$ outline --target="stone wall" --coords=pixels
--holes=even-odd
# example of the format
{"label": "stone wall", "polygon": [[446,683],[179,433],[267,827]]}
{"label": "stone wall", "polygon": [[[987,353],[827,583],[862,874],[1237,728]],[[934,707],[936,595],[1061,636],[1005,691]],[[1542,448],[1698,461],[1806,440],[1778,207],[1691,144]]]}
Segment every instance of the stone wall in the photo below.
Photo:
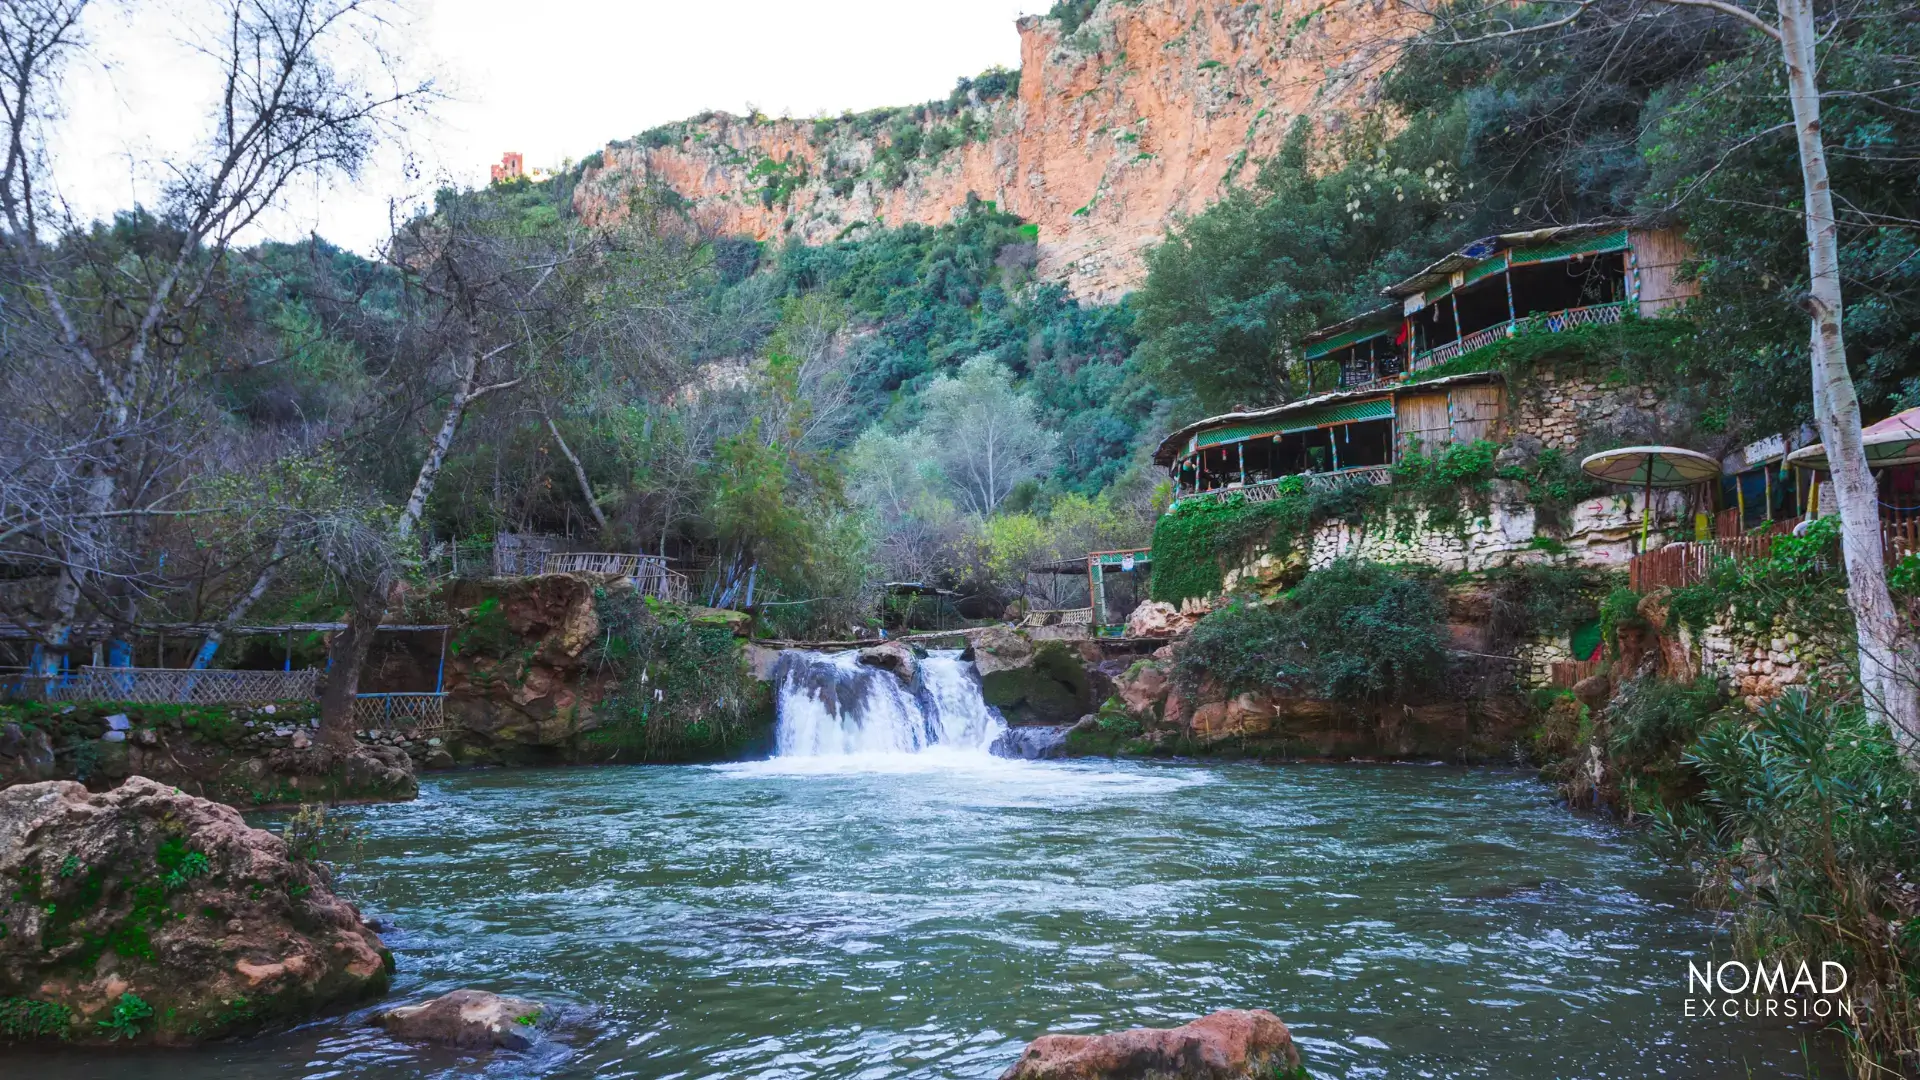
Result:
{"label": "stone wall", "polygon": [[1593,433],[1600,431],[1632,432],[1646,429],[1663,403],[1658,391],[1643,385],[1609,385],[1604,375],[1561,370],[1543,364],[1527,376],[1524,393],[1510,393],[1510,427],[1515,435],[1534,435],[1545,446],[1571,453],[1582,447]]}
{"label": "stone wall", "polygon": [[[1324,522],[1314,529],[1305,555],[1281,556],[1264,551],[1252,553],[1244,564],[1229,569],[1223,579],[1226,592],[1284,587],[1309,570],[1320,570],[1341,559],[1426,565],[1448,572],[1476,572],[1515,564],[1565,561],[1578,564],[1624,567],[1631,556],[1638,537],[1641,513],[1637,494],[1606,495],[1586,500],[1574,506],[1565,535],[1551,537],[1538,526],[1535,508],[1515,498],[1515,485],[1495,480],[1495,491],[1487,509],[1457,527],[1433,528],[1424,509],[1355,524],[1339,520]],[[1674,492],[1656,493],[1656,514],[1670,523],[1683,518],[1686,508],[1684,496]],[[1658,528],[1650,536],[1655,545],[1677,538]],[[1536,538],[1551,539],[1553,544],[1536,543]]]}
{"label": "stone wall", "polygon": [[1791,689],[1806,689],[1816,680],[1835,682],[1843,679],[1847,660],[1835,643],[1799,633],[1787,619],[1776,619],[1772,624],[1736,623],[1730,614],[1696,634],[1682,630],[1676,636],[1699,671],[1716,677],[1727,690],[1750,707],[1756,707]]}

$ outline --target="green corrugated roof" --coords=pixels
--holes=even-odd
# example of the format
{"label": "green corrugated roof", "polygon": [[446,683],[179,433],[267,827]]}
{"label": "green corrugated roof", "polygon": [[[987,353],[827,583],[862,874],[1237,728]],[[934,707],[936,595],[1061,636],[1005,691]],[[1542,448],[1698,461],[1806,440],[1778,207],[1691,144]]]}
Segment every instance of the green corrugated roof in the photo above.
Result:
{"label": "green corrugated roof", "polygon": [[1394,415],[1392,398],[1384,397],[1363,401],[1334,404],[1248,423],[1227,426],[1199,434],[1196,443],[1201,448],[1236,442],[1252,438],[1309,430],[1334,424],[1390,418]]}
{"label": "green corrugated roof", "polygon": [[1540,262],[1568,258],[1580,255],[1626,250],[1629,245],[1628,230],[1622,229],[1611,233],[1568,240],[1556,244],[1515,249],[1510,252],[1510,261],[1515,264]]}
{"label": "green corrugated roof", "polygon": [[1376,324],[1349,330],[1326,340],[1309,345],[1302,352],[1307,359],[1317,359],[1331,352],[1355,343],[1392,333],[1398,325],[1397,318],[1382,325]]}
{"label": "green corrugated roof", "polygon": [[1508,259],[1507,253],[1503,252],[1464,272],[1463,287],[1470,285],[1488,276],[1504,271],[1507,267]]}

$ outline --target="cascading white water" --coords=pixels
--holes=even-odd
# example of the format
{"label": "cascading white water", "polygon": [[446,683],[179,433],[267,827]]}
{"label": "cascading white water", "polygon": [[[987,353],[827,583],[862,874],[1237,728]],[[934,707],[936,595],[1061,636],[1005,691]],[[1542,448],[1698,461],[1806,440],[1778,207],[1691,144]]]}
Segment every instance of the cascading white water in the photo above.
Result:
{"label": "cascading white water", "polygon": [[956,650],[936,650],[918,661],[915,687],[909,688],[893,673],[859,663],[857,651],[825,654],[793,650],[783,655],[776,674],[777,700],[776,756],[786,758],[918,753],[931,747],[984,754],[1007,725],[983,700],[975,667]]}

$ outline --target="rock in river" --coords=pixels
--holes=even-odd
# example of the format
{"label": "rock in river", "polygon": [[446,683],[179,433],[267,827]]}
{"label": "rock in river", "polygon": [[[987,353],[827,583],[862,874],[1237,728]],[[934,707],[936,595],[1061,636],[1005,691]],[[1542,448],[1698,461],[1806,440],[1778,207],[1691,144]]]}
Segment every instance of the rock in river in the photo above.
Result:
{"label": "rock in river", "polygon": [[1000,1080],[1146,1080],[1150,1078],[1179,1078],[1183,1080],[1266,1080],[1297,1074],[1301,1063],[1286,1025],[1266,1010],[1223,1010],[1174,1029],[1141,1028],[1096,1036],[1049,1034],[1033,1041]]}
{"label": "rock in river", "polygon": [[238,811],[135,775],[115,790],[94,794],[70,780],[23,784],[0,792],[0,1039],[63,1039],[78,1043],[187,1044],[253,1030],[275,1021],[301,1019],[331,1006],[384,991],[393,967],[390,953],[353,907],[332,892],[322,869],[292,857],[281,838],[246,825]]}
{"label": "rock in river", "polygon": [[380,1024],[395,1038],[474,1049],[490,1048],[525,1049],[532,1045],[534,1026],[544,1009],[534,1001],[463,988],[414,1006],[403,1006],[380,1014]]}

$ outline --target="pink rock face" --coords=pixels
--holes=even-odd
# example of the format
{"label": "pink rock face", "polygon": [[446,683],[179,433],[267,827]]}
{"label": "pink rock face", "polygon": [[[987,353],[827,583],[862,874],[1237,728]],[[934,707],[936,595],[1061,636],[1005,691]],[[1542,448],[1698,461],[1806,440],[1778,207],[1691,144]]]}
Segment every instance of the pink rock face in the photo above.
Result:
{"label": "pink rock face", "polygon": [[[42,1034],[83,1043],[121,1041],[187,1044],[308,1016],[334,1005],[384,990],[392,967],[386,948],[351,905],[333,893],[322,869],[292,857],[279,836],[247,826],[238,811],[135,775],[115,790],[93,795],[78,783],[59,781],[14,786],[0,792],[0,917],[10,932],[0,938],[0,997],[28,998],[67,1010],[67,1030]],[[140,1011],[122,995],[130,995],[152,1009],[129,1025],[113,1018]]]}
{"label": "pink rock face", "polygon": [[1266,1010],[1224,1010],[1173,1029],[1140,1028],[1097,1036],[1048,1034],[1033,1041],[999,1080],[1144,1080],[1163,1077],[1190,1080],[1269,1080],[1299,1068],[1300,1058],[1285,1024]]}
{"label": "pink rock face", "polygon": [[[1018,21],[1022,52],[1018,93],[965,108],[979,135],[940,153],[915,157],[894,185],[875,176],[870,164],[893,136],[843,122],[712,115],[665,129],[656,143],[609,145],[583,174],[573,205],[589,222],[616,220],[626,212],[630,194],[651,181],[683,196],[696,219],[720,232],[822,245],[846,233],[850,223],[944,224],[974,195],[1038,225],[1037,272],[1090,300],[1112,300],[1140,282],[1146,252],[1180,216],[1196,213],[1231,189],[1251,183],[1260,163],[1278,151],[1295,117],[1312,117],[1321,137],[1339,129],[1344,109],[1365,107],[1377,92],[1377,77],[1418,22],[1414,9],[1350,0],[1317,6],[1306,19],[1292,9],[1225,0],[1163,0],[1150,4],[1102,4],[1069,36],[1058,19],[1030,16]],[[769,185],[762,161],[793,169],[800,181],[783,199],[762,197]],[[915,121],[924,137],[959,120],[930,114]]]}

